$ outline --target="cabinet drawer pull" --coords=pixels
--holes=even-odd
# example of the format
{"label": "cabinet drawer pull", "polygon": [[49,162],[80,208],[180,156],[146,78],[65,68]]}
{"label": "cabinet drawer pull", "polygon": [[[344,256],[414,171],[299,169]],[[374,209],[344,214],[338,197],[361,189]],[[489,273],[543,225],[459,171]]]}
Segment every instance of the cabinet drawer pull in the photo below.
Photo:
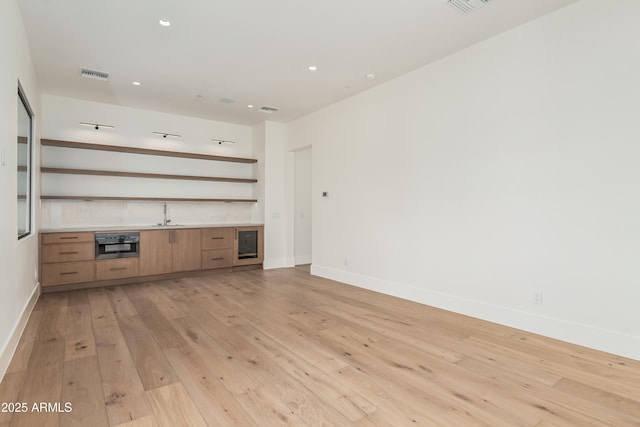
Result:
{"label": "cabinet drawer pull", "polygon": [[60,237],[60,241],[61,240],[78,239],[80,237],[76,236],[67,236],[63,237]]}
{"label": "cabinet drawer pull", "polygon": [[224,239],[224,237],[211,237],[212,240],[220,240]]}
{"label": "cabinet drawer pull", "polygon": [[76,271],[72,272],[63,272],[59,274],[61,275],[71,275],[78,274],[78,272]]}
{"label": "cabinet drawer pull", "polygon": [[77,254],[80,252],[76,251],[71,251],[67,252],[61,252],[58,254],[62,255],[66,255]]}
{"label": "cabinet drawer pull", "polygon": [[214,261],[223,260],[226,258],[222,257],[217,257],[219,258],[213,258],[210,260]]}
{"label": "cabinet drawer pull", "polygon": [[128,268],[124,267],[113,267],[115,268],[110,268],[110,271],[118,271],[125,270]]}

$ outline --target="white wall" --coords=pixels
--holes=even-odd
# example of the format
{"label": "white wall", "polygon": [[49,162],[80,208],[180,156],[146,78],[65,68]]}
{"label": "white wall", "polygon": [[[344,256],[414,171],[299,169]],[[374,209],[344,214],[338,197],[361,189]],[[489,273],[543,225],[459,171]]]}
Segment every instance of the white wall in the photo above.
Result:
{"label": "white wall", "polygon": [[[251,127],[88,101],[45,95],[43,99],[43,138],[112,145],[118,145],[236,157],[254,157]],[[261,180],[256,184],[175,180],[139,179],[114,177],[44,174],[41,192],[47,195],[68,195],[221,198],[253,199],[260,192]],[[234,163],[82,150],[73,150],[44,146],[42,150],[42,166],[70,168],[246,178],[257,178],[257,166],[253,164]],[[149,225],[163,220],[162,203],[146,202],[104,202],[42,201],[42,227],[49,228],[88,226]],[[262,222],[262,208],[253,203],[200,203],[168,202],[168,216],[174,223],[187,224],[239,223]],[[98,123],[114,125],[114,129],[95,130],[91,127],[80,126],[80,122]],[[163,138],[151,133],[155,131],[179,134],[180,138]],[[235,141],[233,145],[210,142],[214,138]]]}
{"label": "white wall", "polygon": [[293,240],[293,153],[286,152],[287,140],[287,125],[267,121],[261,126],[264,137],[265,160],[264,164],[265,182],[265,206],[264,210],[265,220],[265,259],[263,264],[265,269],[295,266]]}
{"label": "white wall", "polygon": [[[30,56],[28,44],[17,2],[13,0],[3,1],[0,17],[0,96],[0,150],[4,150],[5,164],[0,166],[0,368],[0,381],[3,376],[10,361],[29,314],[38,294],[37,280],[34,275],[37,267],[37,228],[39,216],[38,203],[35,203],[33,235],[17,241],[17,143],[17,107],[18,103],[17,86],[19,79],[34,112],[36,123],[35,136],[34,165],[38,165],[38,142],[39,135],[37,124],[40,117],[40,94]],[[34,200],[38,201],[39,189],[36,176]]]}
{"label": "white wall", "polygon": [[294,256],[296,265],[306,264],[310,264],[312,260],[312,185],[312,148],[307,148],[294,152]]}
{"label": "white wall", "polygon": [[[313,273],[342,281],[600,349],[640,359],[640,268],[640,198],[638,188],[640,180],[640,57],[633,41],[640,39],[640,3],[636,0],[584,0],[289,124],[289,150],[313,145]],[[533,304],[533,292],[543,291],[543,305]],[[321,191],[329,191],[329,198],[320,198]]]}

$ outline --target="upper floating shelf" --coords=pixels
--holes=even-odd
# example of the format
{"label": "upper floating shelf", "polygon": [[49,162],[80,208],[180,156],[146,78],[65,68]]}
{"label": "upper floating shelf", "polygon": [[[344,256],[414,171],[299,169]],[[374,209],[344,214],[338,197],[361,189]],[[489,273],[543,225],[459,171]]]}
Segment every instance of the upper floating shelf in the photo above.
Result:
{"label": "upper floating shelf", "polygon": [[105,145],[97,144],[76,142],[56,140],[46,139],[41,139],[41,145],[59,147],[79,149],[105,151],[138,154],[196,159],[242,163],[256,163],[258,159],[243,158],[201,154],[195,153],[179,152],[120,146]]}
{"label": "upper floating shelf", "polygon": [[195,176],[191,175],[181,175],[161,174],[145,173],[129,172],[113,171],[95,170],[77,169],[59,168],[41,167],[41,173],[67,174],[82,175],[107,176],[123,177],[142,178],[169,179],[184,180],[207,181],[232,182],[239,183],[256,183],[257,179],[232,178],[226,177]]}

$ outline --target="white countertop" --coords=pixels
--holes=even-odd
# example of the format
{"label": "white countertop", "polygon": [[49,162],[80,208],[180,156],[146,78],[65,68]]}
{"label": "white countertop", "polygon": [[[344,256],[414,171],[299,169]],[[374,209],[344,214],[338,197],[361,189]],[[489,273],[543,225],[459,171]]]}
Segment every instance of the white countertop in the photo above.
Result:
{"label": "white countertop", "polygon": [[164,229],[180,229],[203,228],[236,227],[249,227],[264,226],[264,224],[256,223],[228,223],[223,224],[180,224],[163,226],[150,224],[149,225],[115,226],[89,226],[75,227],[53,228],[44,228],[39,230],[40,233],[76,232],[98,232],[121,231],[161,230]]}

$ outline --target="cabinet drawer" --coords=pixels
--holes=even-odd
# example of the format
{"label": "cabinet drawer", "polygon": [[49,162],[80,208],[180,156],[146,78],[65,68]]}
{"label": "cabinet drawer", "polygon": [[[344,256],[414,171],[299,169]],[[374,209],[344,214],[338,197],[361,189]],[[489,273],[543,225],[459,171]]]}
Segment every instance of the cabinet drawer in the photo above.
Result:
{"label": "cabinet drawer", "polygon": [[201,236],[202,248],[203,250],[214,249],[220,249],[233,248],[234,232],[234,228],[206,228],[201,230]]}
{"label": "cabinet drawer", "polygon": [[126,258],[122,259],[100,260],[96,261],[96,280],[106,280],[130,277],[134,277],[139,275],[139,258]]}
{"label": "cabinet drawer", "polygon": [[44,264],[42,266],[42,286],[74,283],[87,282],[93,281],[95,276],[94,271],[94,261],[86,261],[84,262],[72,262],[66,263]]}
{"label": "cabinet drawer", "polygon": [[95,255],[94,243],[65,243],[61,244],[42,245],[42,263],[48,263],[69,262],[78,261],[93,260]]}
{"label": "cabinet drawer", "polygon": [[215,249],[213,250],[206,250],[202,251],[202,269],[211,269],[229,267],[233,266],[233,249]]}
{"label": "cabinet drawer", "polygon": [[64,243],[73,243],[88,242],[93,243],[95,240],[95,234],[92,232],[71,232],[69,233],[45,233],[41,234],[43,244]]}

